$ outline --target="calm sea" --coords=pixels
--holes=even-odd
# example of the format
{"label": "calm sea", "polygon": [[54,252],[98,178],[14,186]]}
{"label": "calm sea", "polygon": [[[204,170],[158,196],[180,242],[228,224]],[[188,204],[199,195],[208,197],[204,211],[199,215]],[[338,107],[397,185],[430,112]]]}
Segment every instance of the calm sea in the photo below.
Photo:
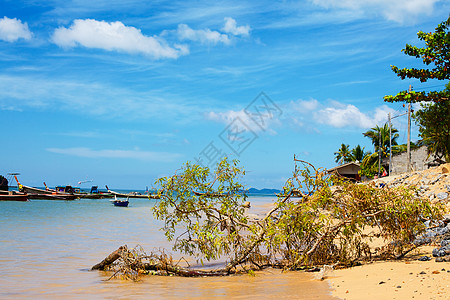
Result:
{"label": "calm sea", "polygon": [[[248,275],[213,278],[185,278],[149,276],[137,283],[117,279],[106,281],[110,275],[105,272],[88,271],[90,267],[99,262],[118,247],[125,244],[132,248],[140,244],[147,252],[162,247],[170,250],[171,246],[159,229],[162,224],[154,219],[150,210],[155,200],[139,199],[130,199],[130,205],[126,208],[113,206],[108,199],[98,200],[85,200],[71,201],[34,200],[27,202],[0,201],[0,299],[7,299],[181,299],[236,298],[247,299],[270,298],[313,299],[331,299],[326,283],[313,280],[311,275],[298,272],[281,273],[275,269],[258,273],[254,278]],[[261,213],[273,200],[269,197],[249,197],[252,204],[252,213]],[[181,257],[175,252],[174,257]]]}

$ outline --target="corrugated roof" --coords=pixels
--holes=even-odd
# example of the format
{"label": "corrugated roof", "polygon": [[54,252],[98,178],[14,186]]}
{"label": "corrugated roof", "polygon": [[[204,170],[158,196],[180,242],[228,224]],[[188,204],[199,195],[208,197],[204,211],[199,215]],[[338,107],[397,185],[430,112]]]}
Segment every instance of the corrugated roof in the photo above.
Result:
{"label": "corrugated roof", "polygon": [[334,171],[336,171],[340,169],[344,168],[348,166],[353,165],[360,167],[360,163],[354,162],[351,162],[344,164],[327,170],[328,173],[330,173]]}

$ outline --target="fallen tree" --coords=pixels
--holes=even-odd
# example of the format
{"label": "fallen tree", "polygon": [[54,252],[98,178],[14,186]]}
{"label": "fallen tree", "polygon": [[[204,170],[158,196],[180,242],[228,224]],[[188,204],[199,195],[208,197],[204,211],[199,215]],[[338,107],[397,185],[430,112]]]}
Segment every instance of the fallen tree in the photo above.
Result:
{"label": "fallen tree", "polygon": [[[399,258],[415,247],[414,238],[425,230],[424,220],[440,220],[442,209],[419,197],[413,189],[403,187],[389,188],[379,188],[372,185],[355,184],[326,173],[306,162],[297,160],[293,176],[287,181],[272,208],[261,218],[250,218],[246,213],[244,188],[238,181],[246,172],[238,166],[238,162],[224,159],[213,172],[208,168],[188,163],[175,175],[158,179],[159,200],[153,209],[154,216],[164,222],[163,230],[167,238],[174,243],[173,249],[195,257],[201,262],[227,257],[227,262],[221,270],[204,271],[182,268],[164,253],[147,255],[142,249],[129,249],[124,245],[92,269],[110,269],[127,278],[135,279],[141,274],[192,276],[221,276],[244,271],[274,267],[293,270],[304,269],[316,270],[318,266],[327,265],[350,266],[361,260],[374,259]],[[369,243],[374,237],[381,237],[386,243],[376,251],[370,248]],[[366,228],[375,229],[373,234],[364,234]]]}

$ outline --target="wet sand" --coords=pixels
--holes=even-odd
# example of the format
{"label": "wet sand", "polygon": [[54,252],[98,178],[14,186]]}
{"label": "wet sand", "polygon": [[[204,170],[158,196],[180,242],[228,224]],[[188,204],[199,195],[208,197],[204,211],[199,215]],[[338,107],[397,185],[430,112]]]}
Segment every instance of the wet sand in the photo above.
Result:
{"label": "wet sand", "polygon": [[330,288],[326,282],[315,280],[311,274],[306,274],[302,272],[288,272],[282,273],[278,270],[267,270],[263,272],[257,272],[255,276],[245,275],[221,277],[197,278],[164,277],[156,276],[143,277],[141,282],[135,283],[118,280],[111,281],[106,284],[107,288],[104,292],[100,292],[97,296],[110,295],[109,287],[116,290],[115,298],[124,299],[211,299],[219,298],[228,299],[322,299],[338,299],[331,296]]}

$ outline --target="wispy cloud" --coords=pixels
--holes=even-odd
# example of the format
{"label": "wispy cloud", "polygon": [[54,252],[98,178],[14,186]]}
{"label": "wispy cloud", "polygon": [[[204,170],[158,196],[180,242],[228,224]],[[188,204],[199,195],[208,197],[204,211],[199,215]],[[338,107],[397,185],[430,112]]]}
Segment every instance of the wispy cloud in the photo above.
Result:
{"label": "wispy cloud", "polygon": [[141,30],[130,26],[125,26],[121,21],[111,22],[99,21],[92,19],[76,19],[69,28],[61,27],[55,30],[52,36],[52,41],[60,47],[71,48],[80,45],[89,48],[103,49],[109,51],[114,51],[143,54],[156,59],[166,58],[170,58],[174,59],[189,52],[187,46],[183,45],[175,45],[171,48],[162,38],[155,36],[147,36],[142,34]]}
{"label": "wispy cloud", "polygon": [[162,116],[198,115],[202,108],[201,104],[188,102],[178,95],[165,91],[156,90],[136,91],[131,88],[121,87],[102,83],[65,80],[52,78],[51,80],[42,77],[30,76],[10,76],[0,74],[0,90],[1,108],[6,109],[33,109],[53,111],[65,111],[109,118],[126,116],[127,120],[139,119],[158,118]]}
{"label": "wispy cloud", "polygon": [[0,39],[9,42],[14,42],[20,39],[29,40],[32,38],[32,34],[29,29],[27,23],[22,23],[22,21],[15,18],[11,19],[5,16],[0,21]]}
{"label": "wispy cloud", "polygon": [[226,0],[217,2],[207,1],[208,2],[200,1],[195,2],[189,1],[180,1],[175,4],[177,5],[170,5],[170,8],[160,11],[149,17],[145,18],[145,22],[150,22],[156,24],[162,24],[169,25],[182,23],[191,24],[196,23],[206,27],[210,27],[216,25],[216,20],[220,20],[228,16],[238,17],[246,15],[250,12],[256,13],[260,12],[262,7],[266,12],[268,5],[260,4],[256,2],[232,1]]}
{"label": "wispy cloud", "polygon": [[56,135],[72,137],[81,138],[97,138],[102,136],[103,135],[99,132],[93,131],[72,131],[70,132],[66,132],[56,133]]}
{"label": "wispy cloud", "polygon": [[269,112],[261,114],[260,118],[264,119],[264,123],[257,124],[252,118],[252,117],[243,110],[235,111],[231,110],[224,112],[209,112],[205,115],[206,119],[221,123],[225,125],[230,125],[233,121],[238,120],[238,122],[232,123],[241,131],[252,131],[256,133],[263,131],[267,131],[272,134],[277,133],[271,128],[274,124],[278,124],[280,122]]}
{"label": "wispy cloud", "polygon": [[388,20],[401,23],[406,22],[410,22],[412,18],[415,18],[423,14],[430,15],[433,11],[436,3],[440,2],[440,0],[398,0],[394,1],[390,0],[371,0],[367,1],[355,0],[309,0],[314,4],[327,9],[341,9],[350,11],[364,15],[382,14]]}
{"label": "wispy cloud", "polygon": [[17,106],[11,105],[0,104],[0,110],[7,111],[22,111],[22,109],[21,108]]}
{"label": "wispy cloud", "polygon": [[74,148],[47,148],[46,150],[49,152],[66,155],[73,156],[89,158],[113,158],[130,159],[134,159],[148,161],[154,161],[171,162],[175,161],[183,155],[176,153],[161,152],[157,152],[136,150],[118,150],[112,149],[94,150],[90,148],[80,147],[76,147]]}
{"label": "wispy cloud", "polygon": [[227,45],[231,44],[233,36],[249,36],[250,32],[250,25],[241,26],[237,26],[236,20],[230,17],[225,17],[224,19],[225,23],[223,27],[221,32],[207,28],[205,29],[193,29],[185,24],[179,24],[177,30],[177,35],[179,39],[183,41],[187,40],[199,42],[203,44],[212,44],[214,45],[220,43]]}
{"label": "wispy cloud", "polygon": [[191,28],[185,24],[178,24],[177,34],[179,39],[184,40],[197,41],[203,44],[218,44],[216,43],[230,44],[231,40],[229,39],[228,35],[221,33],[217,31],[213,31],[209,29],[201,29],[195,30]]}

